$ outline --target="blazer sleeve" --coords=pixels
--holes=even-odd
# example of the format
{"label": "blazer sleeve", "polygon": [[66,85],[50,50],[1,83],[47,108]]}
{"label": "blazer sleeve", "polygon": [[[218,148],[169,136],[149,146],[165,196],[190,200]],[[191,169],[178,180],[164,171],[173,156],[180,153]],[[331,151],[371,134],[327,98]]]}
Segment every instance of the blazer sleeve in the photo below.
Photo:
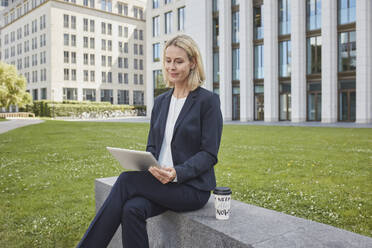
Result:
{"label": "blazer sleeve", "polygon": [[153,128],[154,123],[155,119],[155,104],[157,103],[154,103],[154,104],[151,115],[150,124],[150,129],[148,135],[148,139],[147,144],[146,151],[151,152],[156,159],[156,151],[155,140]]}
{"label": "blazer sleeve", "polygon": [[220,101],[218,95],[212,94],[207,100],[204,108],[201,115],[201,138],[200,151],[198,152],[183,163],[178,165],[174,167],[176,171],[177,177],[177,182],[182,183],[197,177],[207,171],[211,169],[218,162],[217,156],[220,144],[221,139],[223,122],[220,107]]}

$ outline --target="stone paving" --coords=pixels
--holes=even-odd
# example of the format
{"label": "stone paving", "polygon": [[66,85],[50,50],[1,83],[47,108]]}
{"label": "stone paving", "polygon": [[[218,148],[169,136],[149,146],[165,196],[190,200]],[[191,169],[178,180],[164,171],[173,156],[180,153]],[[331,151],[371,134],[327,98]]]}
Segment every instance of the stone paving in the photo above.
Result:
{"label": "stone paving", "polygon": [[35,119],[8,119],[10,120],[0,122],[0,134],[17,128],[25,126],[30,125],[36,124],[44,122],[43,120]]}

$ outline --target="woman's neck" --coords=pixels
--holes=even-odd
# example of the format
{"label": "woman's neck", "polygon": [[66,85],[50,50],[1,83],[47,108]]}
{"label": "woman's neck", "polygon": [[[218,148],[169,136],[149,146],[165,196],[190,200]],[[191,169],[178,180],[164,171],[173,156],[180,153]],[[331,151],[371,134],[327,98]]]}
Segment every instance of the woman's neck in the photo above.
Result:
{"label": "woman's neck", "polygon": [[183,98],[187,97],[190,91],[186,85],[178,85],[176,84],[174,88],[173,95],[174,97],[179,98]]}

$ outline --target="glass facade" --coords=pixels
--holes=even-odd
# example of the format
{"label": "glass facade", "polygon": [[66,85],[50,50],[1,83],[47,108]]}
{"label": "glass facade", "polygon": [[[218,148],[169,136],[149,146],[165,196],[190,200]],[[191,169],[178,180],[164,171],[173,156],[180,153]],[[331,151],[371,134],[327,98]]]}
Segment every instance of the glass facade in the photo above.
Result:
{"label": "glass facade", "polygon": [[263,14],[263,5],[258,6],[254,7],[254,39],[263,39],[263,34],[264,36],[263,30],[264,26],[262,12]]}
{"label": "glass facade", "polygon": [[356,117],[356,93],[355,88],[356,86],[354,78],[353,80],[341,80],[339,83],[339,100],[338,98],[339,106],[339,121],[355,121]]}
{"label": "glass facade", "polygon": [[144,92],[142,91],[138,91],[134,90],[133,93],[133,105],[144,105]]}
{"label": "glass facade", "polygon": [[213,55],[213,82],[219,82],[219,54],[218,52],[214,52]]}
{"label": "glass facade", "polygon": [[291,32],[291,23],[290,4],[290,0],[279,0],[279,35],[283,35],[290,34]]}
{"label": "glass facade", "polygon": [[239,48],[235,48],[233,49],[232,50],[232,80],[239,80],[240,78],[240,66],[239,61],[240,53]]}
{"label": "glass facade", "polygon": [[307,0],[307,30],[314,30],[321,29],[321,0]]}
{"label": "glass facade", "polygon": [[214,47],[218,47],[219,45],[219,19],[217,18],[213,18],[213,45]]}
{"label": "glass facade", "polygon": [[279,43],[279,76],[282,77],[290,77],[291,75],[291,41],[284,41]]}
{"label": "glass facade", "polygon": [[356,0],[338,0],[338,24],[346,24],[355,22],[356,18]]}
{"label": "glass facade", "polygon": [[232,43],[239,43],[239,12],[233,12],[232,15]]}
{"label": "glass facade", "polygon": [[339,72],[350,71],[355,71],[356,69],[356,34],[355,30],[350,32],[345,32],[339,33],[338,52],[338,64]]}
{"label": "glass facade", "polygon": [[264,120],[264,85],[260,84],[254,86],[254,120]]}
{"label": "glass facade", "polygon": [[311,37],[307,38],[307,74],[317,74],[321,73],[321,52],[322,42],[321,36],[314,36],[316,37]]}
{"label": "glass facade", "polygon": [[254,78],[257,79],[263,79],[264,77],[264,45],[256,45],[254,48]]}
{"label": "glass facade", "polygon": [[291,120],[291,84],[289,83],[280,83],[279,104],[279,119],[282,120]]}
{"label": "glass facade", "polygon": [[310,121],[321,121],[321,82],[309,82],[307,85],[307,120]]}

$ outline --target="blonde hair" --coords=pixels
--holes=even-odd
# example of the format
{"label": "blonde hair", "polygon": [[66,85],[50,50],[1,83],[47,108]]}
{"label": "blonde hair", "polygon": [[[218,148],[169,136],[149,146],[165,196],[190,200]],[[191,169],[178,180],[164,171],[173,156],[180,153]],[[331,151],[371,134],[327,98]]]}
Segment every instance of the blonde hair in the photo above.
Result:
{"label": "blonde hair", "polygon": [[199,49],[196,43],[190,36],[186,35],[177,35],[166,43],[163,53],[163,69],[162,69],[164,77],[167,87],[174,88],[174,83],[170,82],[167,74],[165,68],[165,57],[166,49],[170,46],[175,46],[181,48],[185,51],[187,55],[189,60],[194,63],[194,68],[190,70],[189,77],[188,75],[187,85],[191,91],[195,90],[195,89],[203,84],[205,80],[205,74],[202,60]]}

